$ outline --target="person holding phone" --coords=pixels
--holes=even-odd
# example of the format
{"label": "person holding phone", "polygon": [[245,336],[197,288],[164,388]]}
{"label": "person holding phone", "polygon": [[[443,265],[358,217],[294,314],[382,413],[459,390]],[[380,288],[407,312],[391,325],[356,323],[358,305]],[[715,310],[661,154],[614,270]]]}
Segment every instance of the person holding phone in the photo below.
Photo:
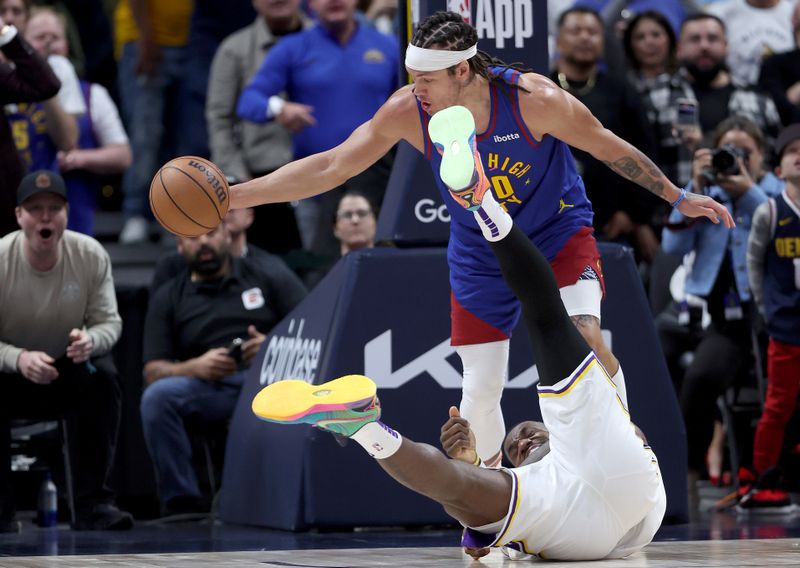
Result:
{"label": "person holding phone", "polygon": [[160,494],[167,515],[208,511],[208,505],[203,502],[192,465],[191,445],[184,424],[185,420],[223,427],[233,413],[246,372],[270,330],[306,296],[306,289],[294,273],[269,270],[255,258],[233,256],[231,236],[227,223],[222,223],[207,235],[178,239],[178,249],[188,265],[187,271],[160,286],[150,301],[145,322],[143,354],[144,376],[147,386],[141,399],[141,414],[145,441],[156,468]]}

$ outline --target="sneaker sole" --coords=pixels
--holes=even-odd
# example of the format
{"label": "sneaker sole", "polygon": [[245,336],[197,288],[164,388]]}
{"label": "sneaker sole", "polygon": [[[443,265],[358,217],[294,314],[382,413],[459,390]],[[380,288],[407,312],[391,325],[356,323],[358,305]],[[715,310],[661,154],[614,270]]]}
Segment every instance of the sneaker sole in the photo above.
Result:
{"label": "sneaker sole", "polygon": [[470,111],[462,106],[452,106],[435,113],[429,122],[428,131],[430,138],[440,151],[442,155],[440,170],[440,176],[445,185],[456,191],[464,189],[472,184],[475,171],[475,165],[472,146],[476,132],[474,119]]}
{"label": "sneaker sole", "polygon": [[329,412],[362,408],[370,403],[376,396],[377,388],[373,380],[361,375],[348,375],[320,385],[310,385],[304,381],[294,380],[286,380],[271,384],[260,391],[253,400],[252,407],[254,414],[263,420],[287,424],[306,423],[314,424],[322,417],[318,416]]}
{"label": "sneaker sole", "polygon": [[744,507],[737,505],[735,510],[739,514],[745,516],[750,516],[789,515],[795,515],[800,513],[800,506],[793,504],[780,506],[768,506],[748,507]]}

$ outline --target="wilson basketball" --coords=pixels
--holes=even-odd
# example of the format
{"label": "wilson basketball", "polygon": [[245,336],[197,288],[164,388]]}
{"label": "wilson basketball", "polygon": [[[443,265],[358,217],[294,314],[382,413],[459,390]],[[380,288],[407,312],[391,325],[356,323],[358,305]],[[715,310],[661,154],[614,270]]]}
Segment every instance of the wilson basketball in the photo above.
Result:
{"label": "wilson basketball", "polygon": [[179,236],[193,237],[205,234],[217,227],[227,213],[230,200],[229,188],[226,179],[218,167],[208,160],[193,156],[184,156],[173,159],[160,168],[152,180],[149,193],[150,205],[156,220],[168,231]]}

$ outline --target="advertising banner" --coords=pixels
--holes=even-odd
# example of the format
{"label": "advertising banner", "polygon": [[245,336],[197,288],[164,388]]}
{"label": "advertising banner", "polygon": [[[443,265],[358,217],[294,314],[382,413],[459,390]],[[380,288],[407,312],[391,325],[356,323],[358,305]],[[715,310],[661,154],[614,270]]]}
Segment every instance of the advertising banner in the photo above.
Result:
{"label": "advertising banner", "polygon": [[[251,400],[262,387],[280,379],[295,378],[318,384],[346,374],[365,374],[377,382],[385,421],[405,437],[439,447],[439,432],[451,405],[458,405],[461,392],[461,364],[450,342],[449,287],[445,248],[421,249],[374,249],[348,254],[291,314],[273,330],[251,368],[231,424],[220,501],[220,518],[225,521],[294,530],[315,526],[421,525],[453,522],[439,505],[395,483],[355,442],[341,448],[330,434],[305,425],[285,426],[262,422],[250,412]],[[642,287],[629,250],[616,245],[602,245],[601,252],[609,293],[603,305],[603,331],[625,370],[631,417],[645,432],[658,455],[668,494],[668,516],[680,519],[686,516],[686,453],[684,427]],[[508,428],[523,419],[540,419],[535,386],[538,376],[524,329],[520,324],[512,337],[509,377],[502,404]]]}

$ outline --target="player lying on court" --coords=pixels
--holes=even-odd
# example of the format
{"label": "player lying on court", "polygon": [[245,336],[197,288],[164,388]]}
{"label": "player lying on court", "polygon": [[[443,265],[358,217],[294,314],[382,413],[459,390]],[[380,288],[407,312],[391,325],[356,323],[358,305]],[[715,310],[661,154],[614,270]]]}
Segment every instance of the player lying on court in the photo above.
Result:
{"label": "player lying on court", "polygon": [[[374,381],[359,375],[346,376],[318,386],[299,381],[281,381],[264,388],[252,402],[253,412],[264,420],[282,423],[307,423],[356,440],[399,483],[442,504],[448,513],[467,527],[462,541],[468,553],[477,558],[488,553],[487,547],[504,547],[550,559],[577,560],[625,557],[650,543],[661,522],[666,508],[665,492],[656,457],[637,432],[610,378],[565,311],[553,273],[546,258],[497,203],[484,183],[466,190],[452,192],[454,200],[471,210],[499,263],[504,278],[519,299],[539,370],[538,398],[544,423],[526,421],[513,428],[502,445],[513,469],[487,469],[479,466],[472,431],[454,407],[442,431],[441,441],[451,460],[429,445],[413,442],[379,421],[381,414]],[[456,148],[470,148],[456,133],[451,141],[444,140],[441,176],[452,187],[478,164]],[[438,114],[447,119],[447,110]]]}

